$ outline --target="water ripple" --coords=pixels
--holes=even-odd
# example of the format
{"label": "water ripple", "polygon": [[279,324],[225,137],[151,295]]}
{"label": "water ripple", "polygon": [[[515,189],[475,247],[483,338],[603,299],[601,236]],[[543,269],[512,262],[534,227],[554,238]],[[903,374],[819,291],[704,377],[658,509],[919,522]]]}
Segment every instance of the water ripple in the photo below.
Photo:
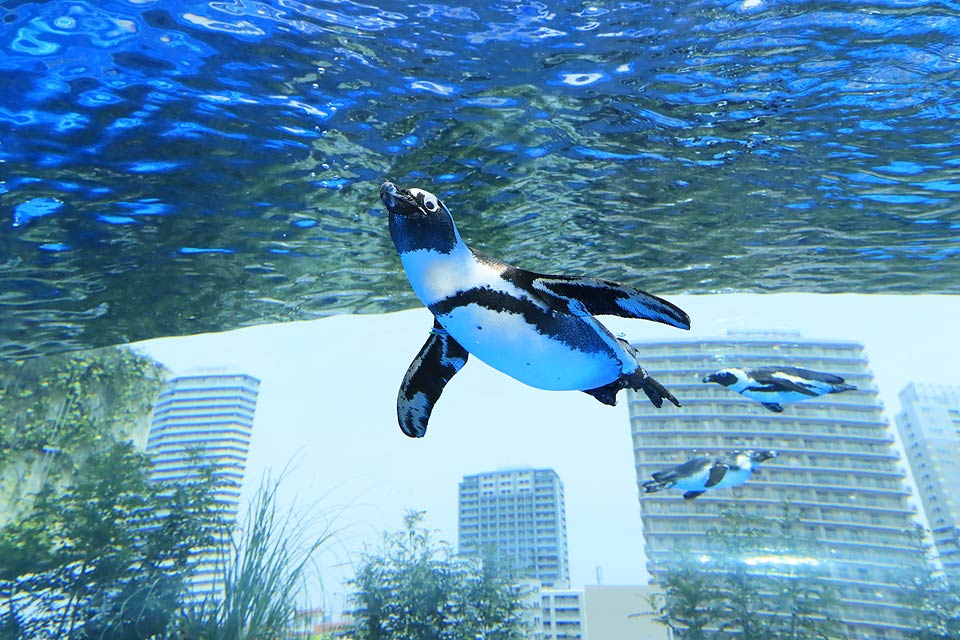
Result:
{"label": "water ripple", "polygon": [[960,159],[960,9],[954,2],[862,0],[840,3],[693,0],[688,3],[618,2],[367,3],[360,1],[50,0],[7,4],[0,41],[0,222],[7,226],[0,238],[0,355],[11,356],[349,311],[386,311],[415,305],[389,240],[376,186],[386,178],[435,190],[453,210],[465,238],[478,248],[541,271],[591,272],[661,292],[755,291],[960,292]]}

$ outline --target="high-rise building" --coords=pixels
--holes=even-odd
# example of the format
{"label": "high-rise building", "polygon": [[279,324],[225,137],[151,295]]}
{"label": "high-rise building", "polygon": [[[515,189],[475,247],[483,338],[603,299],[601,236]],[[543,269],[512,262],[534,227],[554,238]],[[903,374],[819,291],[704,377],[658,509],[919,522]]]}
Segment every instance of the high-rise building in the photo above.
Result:
{"label": "high-rise building", "polygon": [[954,576],[960,575],[960,500],[954,494],[960,483],[960,387],[940,385],[911,383],[899,393],[901,408],[895,419],[933,538],[935,549],[945,571]]}
{"label": "high-rise building", "polygon": [[502,566],[519,577],[536,579],[548,587],[565,587],[569,585],[568,552],[563,485],[555,471],[550,469],[516,468],[465,476],[459,486],[459,549],[462,554],[478,555],[491,554]]}
{"label": "high-rise building", "polygon": [[[216,496],[228,529],[235,523],[252,430],[260,380],[248,375],[236,373],[201,373],[173,378],[165,385],[156,402],[146,450],[153,463],[151,479],[173,482],[189,482],[198,478],[198,463],[212,464],[220,483]],[[229,532],[225,531],[218,545],[195,556],[192,593],[199,598],[218,589],[217,566],[226,548]]]}
{"label": "high-rise building", "polygon": [[[838,613],[852,638],[898,638],[910,630],[907,612],[897,604],[903,568],[924,566],[924,558],[911,540],[914,511],[909,505],[905,478],[862,346],[856,342],[806,339],[794,333],[729,333],[726,337],[641,343],[635,345],[644,367],[673,392],[682,403],[682,408],[652,409],[643,394],[630,393],[630,416],[638,482],[691,456],[742,449],[777,449],[781,457],[764,462],[761,472],[741,487],[709,492],[694,500],[684,500],[675,489],[639,496],[649,573],[656,579],[669,566],[677,548],[686,547],[697,553],[708,550],[705,532],[718,525],[718,514],[733,503],[758,516],[782,517],[785,502],[800,521],[802,533],[815,540],[823,556],[811,560],[829,568],[829,580],[838,590],[842,601]],[[859,389],[786,405],[783,413],[776,414],[720,385],[701,383],[703,376],[724,367],[752,368],[775,365],[788,365],[838,374]]]}

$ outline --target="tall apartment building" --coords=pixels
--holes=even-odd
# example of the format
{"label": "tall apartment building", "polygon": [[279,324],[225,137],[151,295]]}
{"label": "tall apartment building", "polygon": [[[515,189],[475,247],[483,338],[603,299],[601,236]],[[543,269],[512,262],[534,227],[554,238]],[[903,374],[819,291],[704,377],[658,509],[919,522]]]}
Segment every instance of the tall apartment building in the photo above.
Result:
{"label": "tall apartment building", "polygon": [[[909,618],[897,602],[902,568],[923,566],[925,560],[910,540],[914,513],[907,501],[909,495],[892,434],[883,416],[874,381],[861,345],[855,342],[805,339],[798,334],[729,333],[726,337],[642,343],[636,345],[642,365],[679,397],[683,408],[652,409],[643,394],[630,393],[630,415],[638,484],[650,478],[652,472],[671,466],[694,454],[752,448],[779,449],[780,457],[763,463],[762,472],[740,487],[709,492],[694,500],[685,500],[675,490],[639,496],[649,572],[656,578],[664,572],[677,548],[685,545],[696,552],[706,549],[705,532],[718,524],[718,515],[727,505],[738,504],[757,516],[781,517],[786,500],[809,536],[815,538],[823,556],[815,560],[829,567],[831,582],[840,590],[841,616],[851,638],[899,638],[909,630]],[[784,413],[776,414],[720,385],[701,383],[703,375],[724,367],[752,368],[769,365],[789,365],[839,374],[859,389],[785,405]]]}
{"label": "tall apartment building", "polygon": [[[227,524],[235,522],[249,447],[260,381],[250,375],[235,373],[202,373],[174,378],[165,385],[156,402],[146,450],[153,463],[151,479],[178,482],[190,482],[198,477],[197,461],[213,464],[217,475],[223,481],[216,495]],[[228,540],[226,531],[218,547],[197,555],[193,580],[193,594],[200,597],[215,591],[218,587],[216,566]]]}
{"label": "tall apartment building", "polygon": [[960,499],[953,495],[960,483],[960,387],[940,385],[911,383],[899,393],[901,408],[895,419],[929,525],[938,557],[945,571],[954,576],[960,576]]}
{"label": "tall apartment building", "polygon": [[491,554],[508,570],[520,577],[538,580],[546,587],[565,587],[569,585],[569,569],[563,485],[555,471],[550,469],[516,468],[465,476],[459,486],[458,538],[460,553],[474,555]]}

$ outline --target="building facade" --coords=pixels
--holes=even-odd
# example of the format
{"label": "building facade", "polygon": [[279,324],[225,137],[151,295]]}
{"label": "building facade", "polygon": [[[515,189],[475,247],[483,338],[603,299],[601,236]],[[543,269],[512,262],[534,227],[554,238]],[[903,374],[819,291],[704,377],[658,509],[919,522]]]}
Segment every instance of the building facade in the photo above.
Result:
{"label": "building facade", "polygon": [[568,551],[563,484],[553,469],[516,468],[482,473],[464,477],[459,486],[458,540],[460,553],[470,555],[488,555],[494,557],[502,567],[518,577],[538,580],[544,587],[569,587]]}
{"label": "building facade", "polygon": [[584,589],[584,615],[586,634],[586,640],[669,640],[669,631],[667,627],[654,621],[650,599],[656,591],[655,587],[648,585],[586,585]]}
{"label": "building facade", "polygon": [[578,590],[562,589],[542,589],[541,597],[542,637],[546,640],[586,640],[583,599],[583,592]]}
{"label": "building facade", "polygon": [[[805,538],[816,541],[819,557],[803,559],[828,568],[830,583],[838,589],[841,601],[838,613],[851,638],[898,638],[911,629],[908,614],[898,603],[901,572],[908,567],[923,567],[925,560],[909,536],[915,521],[905,478],[862,346],[854,342],[803,339],[799,334],[732,333],[720,338],[679,340],[636,344],[640,361],[649,372],[672,391],[684,406],[653,409],[644,395],[630,392],[630,415],[638,484],[650,478],[651,473],[674,465],[694,455],[744,449],[777,449],[781,456],[764,463],[761,472],[740,487],[709,492],[694,500],[684,500],[676,490],[639,495],[648,570],[655,579],[669,566],[677,548],[707,550],[706,532],[719,524],[718,514],[734,504],[757,516],[783,517],[785,507],[799,520]],[[750,368],[775,365],[788,365],[838,374],[859,389],[786,405],[779,415],[717,384],[702,383],[703,376],[724,367]]]}
{"label": "building facade", "polygon": [[548,640],[669,640],[670,634],[668,627],[655,622],[650,598],[656,591],[656,587],[648,585],[587,585],[581,590],[545,588],[541,590],[539,612],[542,619],[542,639]]}
{"label": "building facade", "polygon": [[[198,464],[212,464],[220,483],[216,496],[228,530],[236,522],[241,490],[250,442],[260,381],[250,375],[235,373],[206,373],[172,378],[162,390],[155,405],[146,451],[153,463],[152,480],[182,483],[198,479]],[[213,592],[218,586],[217,567],[222,558],[229,538],[229,531],[225,531],[217,546],[197,556],[193,580],[193,595],[200,597]]]}
{"label": "building facade", "polygon": [[953,493],[960,484],[960,387],[954,386],[911,383],[899,393],[901,408],[895,420],[917,486],[920,499],[931,531],[936,552],[944,570],[954,577],[960,577],[960,500]]}

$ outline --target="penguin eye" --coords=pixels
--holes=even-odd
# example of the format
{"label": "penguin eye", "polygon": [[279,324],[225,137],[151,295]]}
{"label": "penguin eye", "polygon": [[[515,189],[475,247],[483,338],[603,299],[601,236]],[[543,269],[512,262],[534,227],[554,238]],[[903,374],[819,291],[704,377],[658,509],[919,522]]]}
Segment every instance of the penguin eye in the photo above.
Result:
{"label": "penguin eye", "polygon": [[437,211],[439,207],[437,198],[433,195],[428,193],[424,193],[422,200],[422,204],[425,209],[429,212],[433,212]]}

